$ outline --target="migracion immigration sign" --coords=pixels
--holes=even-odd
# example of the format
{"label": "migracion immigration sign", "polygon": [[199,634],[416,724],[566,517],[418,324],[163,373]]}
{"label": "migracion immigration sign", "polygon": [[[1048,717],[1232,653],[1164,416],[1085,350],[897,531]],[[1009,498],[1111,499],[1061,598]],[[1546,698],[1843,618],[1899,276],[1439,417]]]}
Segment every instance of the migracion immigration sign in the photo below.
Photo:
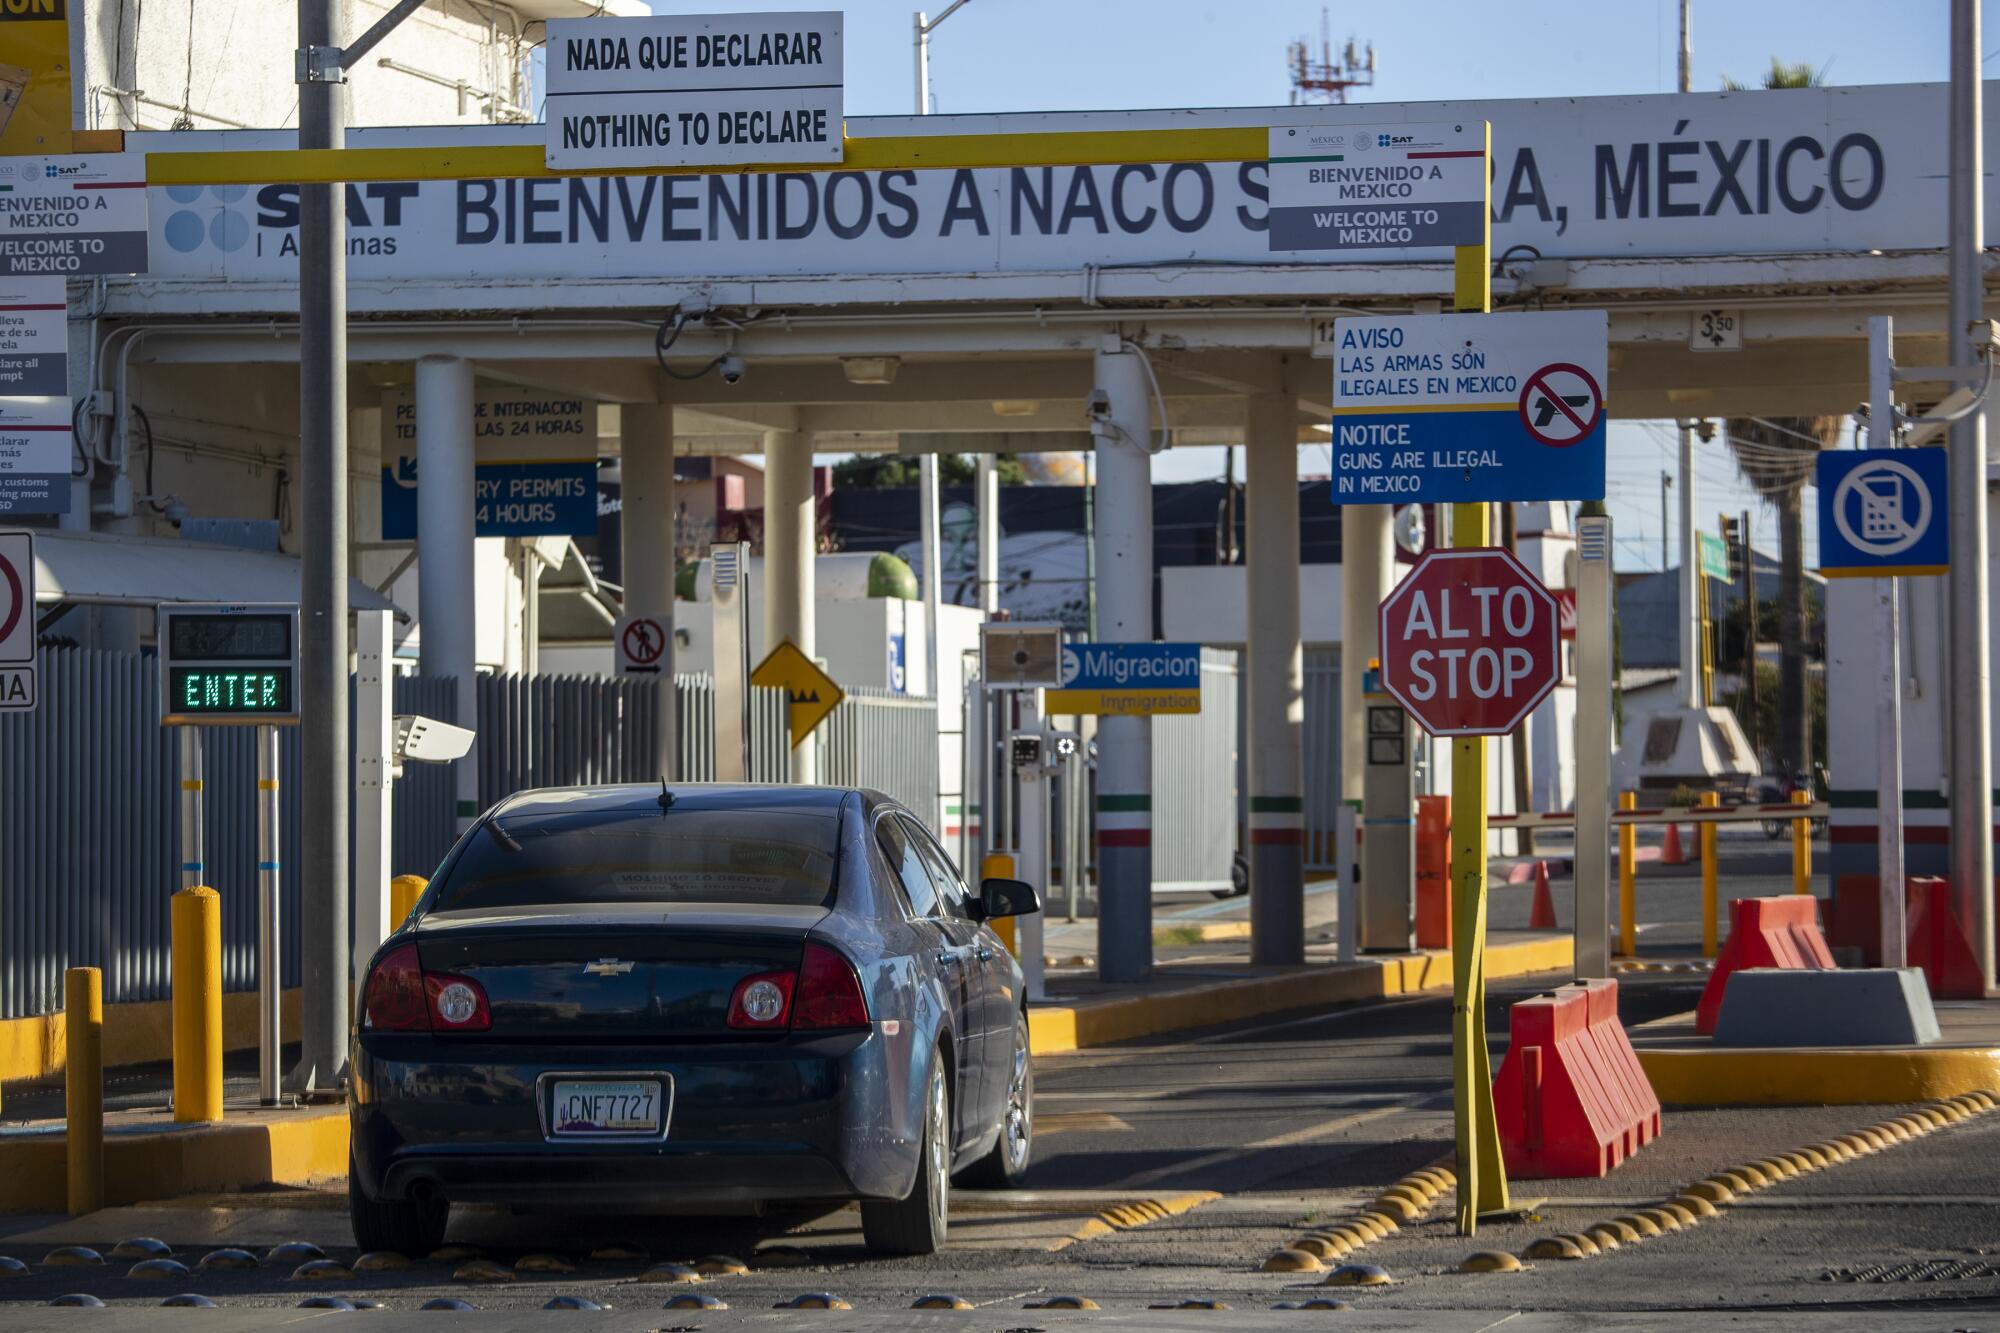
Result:
{"label": "migracion immigration sign", "polygon": [[1141,715],[1200,712],[1201,658],[1198,643],[1096,643],[1078,642],[1063,647],[1060,686],[1046,692],[1044,708],[1047,714]]}

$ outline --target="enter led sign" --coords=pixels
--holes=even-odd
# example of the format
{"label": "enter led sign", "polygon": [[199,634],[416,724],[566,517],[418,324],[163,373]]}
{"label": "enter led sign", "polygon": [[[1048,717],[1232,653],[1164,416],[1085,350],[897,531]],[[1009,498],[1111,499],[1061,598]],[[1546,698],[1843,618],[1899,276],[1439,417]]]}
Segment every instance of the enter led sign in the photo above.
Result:
{"label": "enter led sign", "polygon": [[158,625],[162,723],[169,726],[241,723],[282,724],[297,721],[298,617],[295,605],[179,604],[160,607]]}

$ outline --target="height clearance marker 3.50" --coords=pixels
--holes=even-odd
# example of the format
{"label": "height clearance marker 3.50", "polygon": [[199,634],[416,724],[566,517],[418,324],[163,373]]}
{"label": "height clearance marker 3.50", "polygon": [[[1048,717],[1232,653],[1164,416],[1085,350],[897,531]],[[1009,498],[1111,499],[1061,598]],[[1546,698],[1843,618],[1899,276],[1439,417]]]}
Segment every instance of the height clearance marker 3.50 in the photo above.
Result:
{"label": "height clearance marker 3.50", "polygon": [[1334,322],[1333,499],[1335,504],[1600,499],[1604,498],[1608,367],[1608,323],[1602,310],[1345,318]]}

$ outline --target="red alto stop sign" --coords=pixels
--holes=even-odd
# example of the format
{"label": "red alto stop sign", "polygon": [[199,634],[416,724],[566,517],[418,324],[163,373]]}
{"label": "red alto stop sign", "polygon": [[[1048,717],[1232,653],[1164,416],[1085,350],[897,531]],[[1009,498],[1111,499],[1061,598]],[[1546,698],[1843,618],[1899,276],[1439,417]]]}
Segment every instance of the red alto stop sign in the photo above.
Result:
{"label": "red alto stop sign", "polygon": [[1379,627],[1383,685],[1426,730],[1437,737],[1508,734],[1552,690],[1560,675],[1560,608],[1555,598],[1510,552],[1497,548],[1432,550],[1379,606]]}

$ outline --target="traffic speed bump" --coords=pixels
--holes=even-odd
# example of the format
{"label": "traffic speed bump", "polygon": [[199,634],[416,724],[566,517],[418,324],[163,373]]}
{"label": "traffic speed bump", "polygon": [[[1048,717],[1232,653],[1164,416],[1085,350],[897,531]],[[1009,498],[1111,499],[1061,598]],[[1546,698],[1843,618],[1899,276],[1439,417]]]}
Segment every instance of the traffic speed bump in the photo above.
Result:
{"label": "traffic speed bump", "polygon": [[568,1274],[576,1272],[576,1266],[563,1257],[548,1253],[534,1253],[521,1257],[513,1266],[516,1273],[537,1273]]}
{"label": "traffic speed bump", "polygon": [[346,1312],[356,1311],[357,1307],[353,1302],[345,1298],[325,1295],[320,1295],[307,1298],[299,1302],[295,1308],[313,1310],[326,1310]]}
{"label": "traffic speed bump", "polygon": [[710,1255],[699,1259],[694,1266],[695,1272],[704,1277],[731,1276],[747,1275],[750,1270],[744,1262],[731,1256],[721,1255]]}
{"label": "traffic speed bump", "polygon": [[1742,1180],[1746,1189],[1762,1188],[1773,1182],[1771,1178],[1753,1165],[1745,1165],[1732,1168],[1728,1173]]}
{"label": "traffic speed bump", "polygon": [[265,1254],[265,1261],[274,1264],[296,1264],[309,1260],[325,1257],[324,1251],[317,1245],[309,1242],[295,1241],[278,1244],[272,1248]]}
{"label": "traffic speed bump", "polygon": [[1676,1232],[1682,1229],[1682,1224],[1678,1216],[1664,1208],[1654,1207],[1641,1210],[1639,1215],[1653,1221],[1662,1233]]}
{"label": "traffic speed bump", "polygon": [[[1551,1236],[1538,1239],[1530,1244],[1523,1253],[1527,1259],[1578,1260],[1587,1257],[1583,1249],[1573,1240],[1564,1236]],[[1482,1270],[1464,1270],[1469,1271],[1486,1271]]]}
{"label": "traffic speed bump", "polygon": [[414,1267],[413,1261],[403,1254],[393,1251],[369,1251],[358,1256],[351,1266],[354,1272],[405,1271]]}
{"label": "traffic speed bump", "polygon": [[187,1267],[178,1261],[168,1258],[145,1259],[132,1265],[125,1276],[129,1278],[143,1280],[183,1280],[190,1275]]}
{"label": "traffic speed bump", "polygon": [[650,1268],[640,1275],[637,1280],[643,1283],[691,1284],[704,1281],[703,1276],[693,1268],[677,1264],[661,1264]]}
{"label": "traffic speed bump", "polygon": [[542,1309],[549,1310],[601,1311],[608,1308],[593,1300],[577,1295],[560,1295],[552,1298],[543,1305]]}
{"label": "traffic speed bump", "polygon": [[217,1308],[216,1303],[207,1296],[196,1293],[180,1293],[161,1300],[161,1308]]}
{"label": "traffic speed bump", "polygon": [[1602,1252],[1609,1252],[1618,1249],[1624,1242],[1619,1230],[1606,1223],[1600,1223],[1587,1228],[1580,1234],[1594,1242]]}
{"label": "traffic speed bump", "polygon": [[590,1260],[604,1262],[619,1262],[646,1261],[651,1257],[649,1251],[637,1246],[620,1243],[615,1243],[594,1248],[588,1255]]}
{"label": "traffic speed bump", "polygon": [[1715,1205],[1721,1205],[1733,1202],[1736,1196],[1735,1191],[1725,1184],[1714,1178],[1710,1178],[1688,1185],[1681,1193],[1704,1199]]}
{"label": "traffic speed bump", "polygon": [[339,1281],[352,1279],[353,1274],[348,1267],[336,1259],[311,1259],[297,1266],[286,1280],[295,1282],[308,1281]]}
{"label": "traffic speed bump", "polygon": [[1392,1214],[1377,1210],[1372,1208],[1360,1216],[1360,1220],[1373,1224],[1381,1229],[1381,1234],[1385,1235],[1401,1229],[1397,1220]]}
{"label": "traffic speed bump", "polygon": [[61,1308],[104,1308],[104,1302],[95,1296],[87,1293],[71,1293],[58,1296],[47,1302],[47,1306]]}
{"label": "traffic speed bump", "polygon": [[1030,1310],[1050,1310],[1093,1311],[1101,1308],[1095,1300],[1085,1297],[1064,1294],[1050,1296],[1038,1302],[1026,1302],[1022,1308]]}
{"label": "traffic speed bump", "polygon": [[1231,1308],[1227,1303],[1211,1298],[1188,1298],[1177,1301],[1163,1302],[1150,1304],[1147,1308],[1155,1310],[1227,1310]]}
{"label": "traffic speed bump", "polygon": [[0,1256],[0,1279],[28,1276],[30,1270],[28,1265],[17,1259],[7,1256]]}
{"label": "traffic speed bump", "polygon": [[1717,1173],[1710,1179],[1739,1195],[1749,1193],[1754,1187],[1749,1179],[1733,1170],[1726,1170]]}
{"label": "traffic speed bump", "polygon": [[1405,1194],[1386,1193],[1374,1201],[1372,1206],[1376,1211],[1392,1217],[1399,1221],[1409,1221],[1418,1218],[1427,1210],[1426,1206]]}
{"label": "traffic speed bump", "polygon": [[1301,1237],[1292,1242],[1290,1248],[1310,1255],[1322,1261],[1341,1257],[1353,1248],[1351,1243],[1342,1238],[1328,1235],[1313,1234]]}
{"label": "traffic speed bump", "polygon": [[108,1252],[108,1258],[120,1260],[134,1260],[171,1257],[173,1248],[165,1242],[153,1237],[138,1237],[121,1241]]}
{"label": "traffic speed bump", "polygon": [[1688,1207],[1674,1199],[1658,1205],[1654,1211],[1666,1213],[1674,1218],[1683,1229],[1695,1225],[1699,1220],[1699,1216]]}
{"label": "traffic speed bump", "polygon": [[1458,1266],[1458,1271],[1468,1273],[1520,1272],[1525,1267],[1517,1256],[1503,1251],[1487,1250],[1470,1253]]}
{"label": "traffic speed bump", "polygon": [[1673,1202],[1689,1212],[1698,1220],[1718,1216],[1720,1211],[1707,1199],[1697,1195],[1683,1194],[1676,1197]]}
{"label": "traffic speed bump", "polygon": [[1306,1300],[1293,1302],[1277,1302],[1270,1307],[1274,1311],[1337,1311],[1348,1310],[1352,1308],[1348,1303],[1328,1298],[1314,1298]]}
{"label": "traffic speed bump", "polygon": [[484,1284],[512,1283],[516,1280],[514,1272],[505,1266],[490,1260],[481,1258],[472,1260],[456,1268],[451,1276],[454,1281]]}
{"label": "traffic speed bump", "polygon": [[1614,1240],[1622,1244],[1638,1243],[1645,1236],[1627,1219],[1615,1219],[1594,1225],[1585,1232],[1602,1243],[1604,1238],[1599,1232],[1607,1234]]}
{"label": "traffic speed bump", "polygon": [[426,1301],[419,1307],[420,1311],[472,1312],[478,1308],[470,1303],[456,1298],[437,1297]]}
{"label": "traffic speed bump", "polygon": [[917,1310],[972,1310],[977,1308],[973,1303],[957,1295],[942,1293],[933,1293],[918,1297],[909,1308]]}
{"label": "traffic speed bump", "polygon": [[669,1298],[663,1305],[663,1310],[680,1310],[699,1309],[715,1311],[727,1310],[729,1306],[717,1297],[701,1293],[684,1292]]}
{"label": "traffic speed bump", "polygon": [[259,1262],[255,1255],[244,1249],[232,1247],[224,1247],[209,1252],[197,1263],[196,1268],[203,1271],[245,1271],[258,1268]]}
{"label": "traffic speed bump", "polygon": [[102,1265],[105,1261],[102,1255],[87,1246],[62,1246],[49,1252],[42,1261],[43,1267],[77,1267]]}
{"label": "traffic speed bump", "polygon": [[772,1308],[781,1309],[853,1310],[852,1305],[843,1299],[830,1293],[804,1293],[788,1301],[779,1303]]}
{"label": "traffic speed bump", "polygon": [[484,1251],[478,1247],[464,1244],[448,1244],[433,1250],[427,1257],[431,1262],[448,1263],[461,1263],[468,1260],[484,1258]]}
{"label": "traffic speed bump", "polygon": [[1322,1284],[1329,1286],[1375,1286],[1392,1284],[1394,1280],[1384,1268],[1370,1263],[1356,1263],[1341,1266],[1327,1275]]}
{"label": "traffic speed bump", "polygon": [[1275,1251],[1262,1262],[1261,1271],[1287,1273],[1315,1273],[1324,1271],[1324,1267],[1318,1256],[1301,1248],[1286,1248]]}
{"label": "traffic speed bump", "polygon": [[1637,1233],[1637,1238],[1653,1238],[1663,1234],[1662,1228],[1652,1219],[1644,1214],[1634,1214],[1622,1215],[1614,1221]]}

